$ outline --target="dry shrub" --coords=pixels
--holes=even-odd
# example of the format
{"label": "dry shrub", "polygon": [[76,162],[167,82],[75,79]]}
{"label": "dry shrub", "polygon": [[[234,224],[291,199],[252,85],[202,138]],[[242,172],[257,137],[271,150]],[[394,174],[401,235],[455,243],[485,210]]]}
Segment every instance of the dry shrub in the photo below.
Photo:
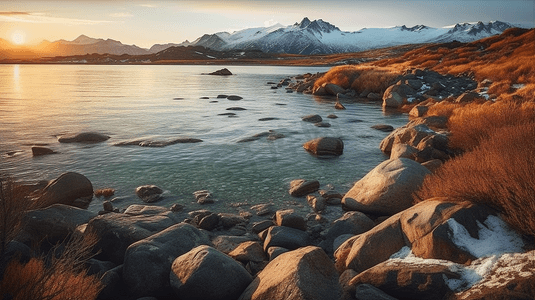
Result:
{"label": "dry shrub", "polygon": [[443,116],[448,118],[452,115],[455,110],[465,105],[465,104],[449,102],[447,101],[442,101],[434,104],[430,106],[429,107],[427,114],[427,116]]}
{"label": "dry shrub", "polygon": [[398,78],[399,74],[395,72],[388,68],[381,68],[377,67],[373,68],[364,69],[359,77],[355,79],[351,85],[351,88],[357,91],[362,91],[367,90],[371,92],[378,93],[382,95],[387,88],[394,83],[394,81]]}
{"label": "dry shrub", "polygon": [[494,129],[507,126],[520,125],[535,120],[535,102],[529,102],[499,101],[494,103],[490,102],[484,105],[473,103],[469,104],[454,110],[449,119],[448,126],[451,132],[450,143],[449,147],[464,151],[472,149],[476,147],[483,141],[489,138]]}
{"label": "dry shrub", "polygon": [[525,234],[535,236],[535,186],[535,121],[531,120],[527,123],[510,125],[499,128],[492,128],[487,139],[483,140],[479,146],[459,157],[446,162],[436,173],[426,178],[421,189],[416,196],[417,201],[438,197],[447,197],[453,200],[467,200],[488,205],[499,210],[507,222]]}
{"label": "dry shrub", "polygon": [[74,235],[68,240],[61,244],[57,245],[48,253],[32,258],[26,263],[21,263],[15,255],[9,262],[5,254],[7,244],[20,233],[22,218],[27,210],[38,208],[33,201],[28,200],[27,190],[22,186],[17,185],[10,177],[1,177],[0,182],[0,295],[0,299],[51,299],[95,299],[102,288],[101,284],[96,277],[88,276],[85,267],[85,262],[93,256],[92,249],[97,241],[97,236],[93,234],[81,235]]}
{"label": "dry shrub", "polygon": [[20,232],[22,217],[27,210],[34,208],[34,202],[28,200],[27,195],[23,193],[22,189],[18,188],[11,177],[0,177],[0,257],[3,257],[7,244]]}
{"label": "dry shrub", "polygon": [[489,94],[493,94],[498,95],[508,93],[511,91],[511,82],[508,80],[505,80],[501,81],[493,82],[491,86],[489,88],[487,92]]}
{"label": "dry shrub", "polygon": [[115,192],[115,189],[110,188],[106,188],[104,189],[98,189],[94,191],[94,195],[97,197],[103,197],[107,198],[113,196]]}
{"label": "dry shrub", "polygon": [[355,66],[350,65],[340,66],[331,68],[327,73],[316,81],[313,88],[321,87],[325,83],[330,83],[338,85],[344,88],[344,89],[348,89],[351,85],[354,80],[358,77],[360,72]]}
{"label": "dry shrub", "polygon": [[349,66],[340,66],[332,68],[323,76],[316,81],[313,88],[317,88],[326,83],[331,83],[336,84],[346,89],[350,88],[359,91],[367,90],[371,92],[379,93],[383,93],[386,88],[392,84],[394,80],[398,77],[399,73],[393,72],[392,68],[356,65]]}
{"label": "dry shrub", "polygon": [[47,299],[51,300],[74,299],[96,299],[102,288],[102,284],[96,276],[89,276],[84,268],[84,262],[92,256],[91,251],[97,240],[95,235],[78,235],[73,237],[64,245],[58,245],[49,255],[31,258],[27,263],[22,264],[16,259],[12,260],[5,269],[4,277],[0,285],[3,296],[10,295],[10,299]]}

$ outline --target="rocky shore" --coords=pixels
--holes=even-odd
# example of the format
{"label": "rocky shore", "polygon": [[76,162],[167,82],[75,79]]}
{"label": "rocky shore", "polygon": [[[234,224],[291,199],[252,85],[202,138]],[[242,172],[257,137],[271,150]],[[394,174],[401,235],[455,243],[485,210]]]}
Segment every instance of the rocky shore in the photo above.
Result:
{"label": "rocky shore", "polygon": [[[94,196],[93,185],[84,175],[72,172],[66,173],[51,181],[32,187],[33,199],[45,208],[29,211],[24,216],[21,233],[8,245],[10,253],[33,253],[28,246],[45,240],[50,246],[72,234],[97,234],[96,256],[88,261],[89,274],[98,276],[105,286],[98,299],[411,299],[531,299],[533,295],[535,252],[531,243],[508,226],[497,211],[484,205],[444,198],[429,199],[415,205],[413,196],[427,175],[431,174],[454,155],[448,144],[447,118],[425,115],[429,105],[446,98],[459,102],[486,98],[481,85],[467,77],[444,76],[428,70],[411,70],[402,75],[381,95],[365,91],[347,90],[330,83],[314,89],[314,82],[323,74],[308,74],[282,80],[271,86],[314,95],[336,97],[339,110],[356,101],[378,102],[386,109],[396,109],[408,103],[414,103],[409,124],[396,129],[383,125],[376,129],[390,132],[378,147],[391,157],[377,166],[345,192],[322,188],[317,180],[296,178],[288,188],[288,193],[310,207],[305,215],[302,210],[276,208],[270,203],[240,206],[237,214],[221,213],[209,210],[214,198],[209,191],[197,191],[191,196],[206,209],[194,210],[178,205],[168,208],[153,205],[164,192],[159,186],[139,186],[135,192],[141,202],[122,211],[106,200],[99,214],[84,209]],[[342,155],[344,146],[342,139],[321,137],[303,144],[306,150],[319,157]],[[158,142],[137,140],[117,143],[116,147],[132,145],[162,147],[169,144],[203,142],[194,138]],[[100,142],[108,139],[107,135],[87,134],[59,138],[61,142]],[[321,125],[323,120],[317,116],[308,116],[302,120]],[[267,132],[257,137],[278,138],[276,132]]]}

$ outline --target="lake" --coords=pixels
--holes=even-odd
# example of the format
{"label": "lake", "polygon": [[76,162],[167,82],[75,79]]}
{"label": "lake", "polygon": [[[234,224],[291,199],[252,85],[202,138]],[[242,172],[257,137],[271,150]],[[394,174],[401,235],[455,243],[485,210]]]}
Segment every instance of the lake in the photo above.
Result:
{"label": "lake", "polygon": [[[90,179],[95,189],[116,188],[114,206],[124,208],[131,204],[144,204],[134,193],[135,187],[152,183],[165,190],[165,199],[155,204],[169,206],[178,202],[192,209],[205,208],[218,211],[237,212],[238,206],[270,202],[283,206],[307,201],[287,195],[290,181],[299,178],[320,180],[322,187],[330,186],[344,193],[359,179],[387,158],[379,149],[379,143],[388,134],[369,127],[381,123],[398,127],[407,123],[407,114],[384,115],[380,104],[346,103],[346,110],[334,110],[334,100],[295,93],[287,93],[285,89],[272,89],[268,82],[276,82],[289,76],[327,71],[326,67],[230,66],[233,76],[210,76],[201,74],[217,70],[225,66],[134,65],[0,65],[0,173],[22,181],[51,180],[68,171],[79,172]],[[335,158],[323,159],[312,156],[302,148],[302,143],[321,136],[341,137],[344,142],[344,154]],[[105,133],[111,137],[107,142],[94,144],[65,144],[57,142],[58,135],[85,131]],[[117,142],[144,139],[163,141],[183,137],[198,138],[204,142],[192,144],[176,144],[160,148],[133,146],[113,146]],[[194,203],[193,191],[208,189],[218,201],[205,207]],[[283,134],[284,138],[269,140],[264,137],[255,141],[238,143],[240,140],[270,130]],[[318,113],[331,127],[321,128],[302,121],[301,116]],[[31,145],[42,144],[60,153],[32,158]],[[89,209],[96,211],[101,209],[103,200],[95,197]],[[216,99],[221,94],[242,96],[243,100]],[[337,114],[337,119],[326,119],[328,114]],[[226,110],[232,107],[239,107],[246,110]],[[231,112],[234,116],[222,115]]]}

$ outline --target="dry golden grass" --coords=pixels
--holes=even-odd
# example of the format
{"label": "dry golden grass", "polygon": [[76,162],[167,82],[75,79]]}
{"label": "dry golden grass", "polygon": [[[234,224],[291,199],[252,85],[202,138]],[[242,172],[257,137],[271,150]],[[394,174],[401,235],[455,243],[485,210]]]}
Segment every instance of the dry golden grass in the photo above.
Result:
{"label": "dry golden grass", "polygon": [[85,262],[93,256],[92,249],[97,241],[96,235],[91,234],[83,235],[72,235],[70,239],[56,246],[49,252],[33,258],[28,263],[21,263],[16,256],[7,261],[5,254],[7,244],[20,233],[22,218],[27,210],[38,208],[33,201],[26,200],[29,190],[14,183],[10,177],[2,177],[0,181],[0,299],[13,299],[17,300],[38,299],[58,300],[63,299],[95,299],[102,288],[100,281],[95,277],[86,275]]}
{"label": "dry golden grass", "polygon": [[[26,263],[21,263],[18,259],[13,259],[7,266],[5,270],[3,279],[0,283],[0,291],[2,291],[2,296],[6,295],[10,295],[9,299],[20,300],[32,299],[41,300],[86,299],[96,299],[103,287],[99,279],[95,276],[89,276],[84,268],[83,264],[91,255],[91,249],[96,243],[96,237],[91,235],[81,236],[71,238],[65,245],[56,247],[50,255],[32,258]],[[61,252],[58,250],[62,248]]]}
{"label": "dry golden grass", "polygon": [[535,120],[535,102],[499,101],[497,102],[487,102],[484,104],[473,103],[455,108],[449,118],[448,127],[451,133],[450,142],[449,147],[463,151],[471,150],[478,146],[482,142],[489,138],[496,128],[521,125]]}
{"label": "dry golden grass", "polygon": [[493,88],[499,99],[509,99],[513,93],[523,98],[533,96],[535,88],[531,87],[528,91],[523,91],[526,87],[518,91],[510,89],[511,84],[535,84],[535,29],[530,30],[514,28],[506,30],[503,34],[466,44],[458,43],[435,44],[426,46],[407,52],[401,58],[385,59],[372,64],[383,67],[387,66],[401,72],[411,68],[429,68],[443,74],[464,75],[473,75],[478,82],[488,78],[494,82]]}
{"label": "dry golden grass", "polygon": [[398,77],[401,73],[395,72],[390,68],[384,67],[377,67],[366,65],[346,65],[332,68],[322,77],[317,80],[314,85],[314,88],[318,88],[325,83],[331,83],[336,84],[346,89],[350,88],[360,92],[366,90],[370,92],[378,93],[382,94]]}
{"label": "dry golden grass", "polygon": [[535,189],[535,120],[531,119],[527,123],[510,125],[499,128],[494,127],[488,134],[488,138],[482,140],[479,146],[461,156],[448,161],[434,174],[426,178],[421,189],[416,196],[417,201],[438,197],[447,197],[454,200],[466,200],[489,205],[500,211],[507,222],[525,234],[535,236]]}

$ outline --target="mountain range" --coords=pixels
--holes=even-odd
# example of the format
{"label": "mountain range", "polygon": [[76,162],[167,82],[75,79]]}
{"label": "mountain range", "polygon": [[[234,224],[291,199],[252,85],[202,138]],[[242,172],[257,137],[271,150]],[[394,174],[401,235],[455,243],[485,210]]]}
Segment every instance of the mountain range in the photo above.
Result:
{"label": "mountain range", "polygon": [[186,41],[181,43],[159,44],[154,45],[149,49],[142,48],[134,45],[126,45],[118,41],[110,39],[96,39],[82,35],[72,41],[61,40],[53,42],[44,41],[36,47],[13,46],[9,42],[0,39],[0,56],[9,58],[10,54],[17,53],[23,56],[64,56],[88,54],[92,53],[122,55],[122,54],[137,55],[153,54],[174,46],[201,46],[219,51],[238,50],[260,50],[267,53],[308,54],[329,54],[361,51],[398,45],[457,41],[468,42],[498,34],[511,27],[516,27],[511,24],[499,21],[490,22],[462,23],[440,28],[436,28],[420,25],[409,27],[404,25],[388,28],[364,28],[358,31],[350,32],[341,30],[337,27],[321,19],[312,21],[305,17],[302,21],[288,26],[278,24],[267,27],[251,28],[233,32],[221,32],[203,35],[192,42]]}

